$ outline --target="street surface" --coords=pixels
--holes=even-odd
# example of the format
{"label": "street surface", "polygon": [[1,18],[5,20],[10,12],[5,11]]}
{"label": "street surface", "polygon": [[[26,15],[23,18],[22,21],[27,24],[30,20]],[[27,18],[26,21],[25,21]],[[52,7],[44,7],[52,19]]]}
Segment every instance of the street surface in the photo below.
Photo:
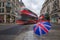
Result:
{"label": "street surface", "polygon": [[0,28],[1,28],[0,33],[0,40],[60,40],[60,25],[56,25],[52,24],[52,27],[49,33],[45,35],[40,36],[40,37],[34,34],[32,28],[33,30],[33,25],[1,25]]}

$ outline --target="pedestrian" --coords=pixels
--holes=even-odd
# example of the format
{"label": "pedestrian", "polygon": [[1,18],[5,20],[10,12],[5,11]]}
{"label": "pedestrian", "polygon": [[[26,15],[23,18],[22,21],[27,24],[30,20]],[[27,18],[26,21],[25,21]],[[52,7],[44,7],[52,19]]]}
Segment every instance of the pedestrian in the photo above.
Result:
{"label": "pedestrian", "polygon": [[43,19],[44,21],[44,15],[42,15],[44,14],[40,15],[39,20],[40,23]]}
{"label": "pedestrian", "polygon": [[50,18],[48,14],[48,16],[44,15],[41,15],[39,18],[39,22],[45,21],[50,22]]}

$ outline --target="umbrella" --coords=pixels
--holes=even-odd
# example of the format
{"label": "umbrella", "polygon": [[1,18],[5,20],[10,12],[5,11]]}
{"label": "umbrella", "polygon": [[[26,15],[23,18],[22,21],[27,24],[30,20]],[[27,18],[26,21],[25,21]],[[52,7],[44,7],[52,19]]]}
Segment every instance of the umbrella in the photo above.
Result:
{"label": "umbrella", "polygon": [[38,22],[38,23],[34,25],[33,29],[35,34],[39,35],[39,36],[43,34],[47,34],[51,28],[51,26],[50,22],[44,21],[46,22]]}

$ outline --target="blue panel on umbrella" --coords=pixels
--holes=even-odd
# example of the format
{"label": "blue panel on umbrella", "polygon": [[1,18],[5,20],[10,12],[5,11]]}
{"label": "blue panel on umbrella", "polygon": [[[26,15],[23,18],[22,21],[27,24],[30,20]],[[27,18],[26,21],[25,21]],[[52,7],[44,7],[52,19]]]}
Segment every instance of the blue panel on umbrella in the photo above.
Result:
{"label": "blue panel on umbrella", "polygon": [[[51,25],[49,22],[45,22],[43,23],[45,27],[49,30],[51,29]],[[50,27],[48,27],[49,25]],[[45,24],[46,24],[46,25],[45,26]],[[48,25],[48,26],[47,27],[47,25]]]}
{"label": "blue panel on umbrella", "polygon": [[38,27],[35,32],[35,34],[40,35],[40,31]]}
{"label": "blue panel on umbrella", "polygon": [[45,26],[49,31],[51,28],[46,26]]}
{"label": "blue panel on umbrella", "polygon": [[42,34],[46,34],[46,32],[45,31],[41,29]]}
{"label": "blue panel on umbrella", "polygon": [[33,28],[33,31],[36,26],[36,23]]}
{"label": "blue panel on umbrella", "polygon": [[43,24],[46,24],[50,26],[52,25],[48,22],[44,22]]}

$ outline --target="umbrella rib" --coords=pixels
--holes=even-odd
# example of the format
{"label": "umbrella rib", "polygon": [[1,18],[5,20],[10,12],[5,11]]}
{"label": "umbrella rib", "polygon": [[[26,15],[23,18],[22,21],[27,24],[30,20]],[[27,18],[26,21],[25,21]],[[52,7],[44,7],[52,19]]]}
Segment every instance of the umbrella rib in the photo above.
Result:
{"label": "umbrella rib", "polygon": [[48,32],[47,28],[43,27],[45,26],[41,24],[38,24],[47,34]]}
{"label": "umbrella rib", "polygon": [[35,29],[34,30],[35,32],[38,27],[37,25]]}
{"label": "umbrella rib", "polygon": [[39,27],[40,32],[39,30],[41,36],[42,34],[41,27]]}

